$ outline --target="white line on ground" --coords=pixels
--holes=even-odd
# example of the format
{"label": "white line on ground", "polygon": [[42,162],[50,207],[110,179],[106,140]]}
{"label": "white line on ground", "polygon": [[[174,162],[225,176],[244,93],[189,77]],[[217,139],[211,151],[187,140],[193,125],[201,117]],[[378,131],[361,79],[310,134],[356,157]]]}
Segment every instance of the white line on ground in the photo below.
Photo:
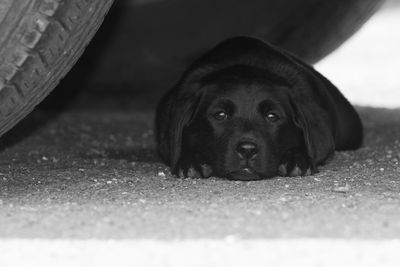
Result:
{"label": "white line on ground", "polygon": [[334,239],[282,239],[260,240],[240,240],[227,238],[223,240],[213,240],[209,239],[172,241],[150,240],[63,240],[29,239],[0,239],[0,267],[37,266],[55,266],[59,267],[70,266],[108,266],[148,266],[153,267],[223,266],[273,267],[288,266],[324,266],[341,267],[352,266],[375,267],[400,266],[400,240],[356,240]]}

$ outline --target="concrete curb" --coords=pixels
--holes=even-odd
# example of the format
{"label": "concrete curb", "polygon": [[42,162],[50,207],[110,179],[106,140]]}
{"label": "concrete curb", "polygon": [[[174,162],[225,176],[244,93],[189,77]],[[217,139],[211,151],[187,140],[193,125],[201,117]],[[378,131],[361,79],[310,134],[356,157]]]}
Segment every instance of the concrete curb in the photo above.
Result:
{"label": "concrete curb", "polygon": [[264,266],[305,266],[309,267],[322,266],[342,267],[347,266],[378,266],[382,267],[391,266],[400,266],[400,240],[356,240],[334,239],[287,239],[265,240],[239,240],[231,238],[223,240],[213,240],[209,239],[173,241],[149,240],[73,240],[63,239],[59,240],[35,239],[0,239],[0,263],[1,267],[31,266],[55,266],[59,267],[68,266],[161,266],[165,267],[194,266],[249,266],[253,267]]}

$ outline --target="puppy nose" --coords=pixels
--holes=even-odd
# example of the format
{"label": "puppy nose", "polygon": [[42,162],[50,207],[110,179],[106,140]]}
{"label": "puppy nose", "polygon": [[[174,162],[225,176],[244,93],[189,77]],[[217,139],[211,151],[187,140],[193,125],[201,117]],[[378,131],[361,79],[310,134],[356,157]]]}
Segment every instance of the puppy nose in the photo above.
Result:
{"label": "puppy nose", "polygon": [[244,159],[251,159],[257,155],[258,151],[256,144],[252,142],[239,142],[237,146],[236,150],[240,157]]}

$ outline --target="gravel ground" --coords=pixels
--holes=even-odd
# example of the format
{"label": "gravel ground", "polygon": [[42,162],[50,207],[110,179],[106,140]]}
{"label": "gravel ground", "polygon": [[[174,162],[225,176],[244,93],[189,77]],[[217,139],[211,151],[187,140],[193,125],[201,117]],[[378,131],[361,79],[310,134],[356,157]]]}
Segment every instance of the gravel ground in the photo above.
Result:
{"label": "gravel ground", "polygon": [[0,154],[0,237],[37,238],[154,238],[167,239],[196,238],[331,237],[390,238],[400,237],[400,181],[399,177],[400,139],[400,110],[368,108],[359,108],[366,128],[365,145],[359,151],[337,153],[335,158],[316,175],[296,178],[276,178],[262,181],[238,182],[217,178],[203,179],[178,179],[171,176],[168,170],[155,155],[152,124],[154,114],[150,111],[126,110],[68,110],[57,115],[46,111],[36,111],[19,126],[2,139],[5,148]]}

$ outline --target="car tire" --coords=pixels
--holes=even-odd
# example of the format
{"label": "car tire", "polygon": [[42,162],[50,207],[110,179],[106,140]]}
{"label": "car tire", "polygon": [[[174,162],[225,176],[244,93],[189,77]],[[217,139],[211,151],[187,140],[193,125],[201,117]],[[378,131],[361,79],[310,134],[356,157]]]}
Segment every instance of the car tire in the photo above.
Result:
{"label": "car tire", "polygon": [[10,129],[23,118],[50,93],[76,62],[94,35],[114,0],[0,0],[0,136]]}

